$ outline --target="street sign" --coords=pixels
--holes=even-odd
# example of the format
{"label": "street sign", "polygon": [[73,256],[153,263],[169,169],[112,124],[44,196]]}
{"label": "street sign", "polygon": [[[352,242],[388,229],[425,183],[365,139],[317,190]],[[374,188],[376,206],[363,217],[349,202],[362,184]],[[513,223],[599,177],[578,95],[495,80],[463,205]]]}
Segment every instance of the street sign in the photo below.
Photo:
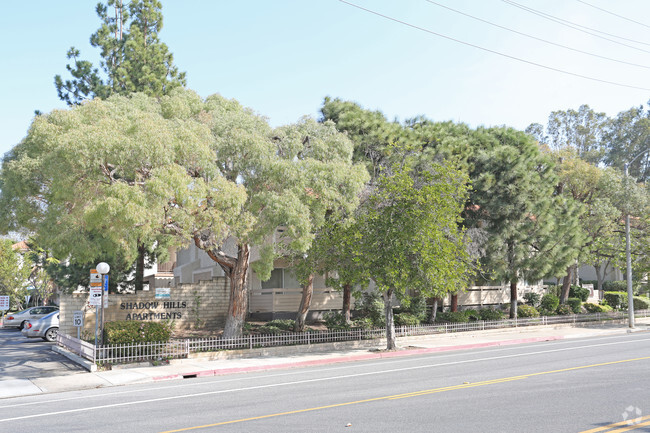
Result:
{"label": "street sign", "polygon": [[90,305],[101,306],[102,304],[102,286],[100,285],[98,286],[91,286],[90,289],[90,294],[89,303]]}
{"label": "street sign", "polygon": [[74,310],[76,311],[73,311],[73,326],[78,327],[82,327],[83,325],[83,311],[78,310]]}
{"label": "street sign", "polygon": [[103,288],[103,308],[108,308],[108,304],[109,286],[109,279],[108,274],[104,275]]}
{"label": "street sign", "polygon": [[0,310],[8,310],[10,306],[10,300],[9,296],[0,296]]}

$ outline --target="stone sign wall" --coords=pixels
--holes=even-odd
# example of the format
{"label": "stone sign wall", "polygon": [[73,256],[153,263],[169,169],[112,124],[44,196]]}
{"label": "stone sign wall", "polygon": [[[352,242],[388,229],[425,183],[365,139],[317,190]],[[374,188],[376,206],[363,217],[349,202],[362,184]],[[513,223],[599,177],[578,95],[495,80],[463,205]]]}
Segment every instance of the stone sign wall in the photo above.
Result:
{"label": "stone sign wall", "polygon": [[[224,277],[216,277],[208,281],[201,281],[195,284],[181,284],[170,288],[167,297],[157,299],[155,290],[138,292],[134,294],[109,294],[109,307],[105,309],[105,322],[126,320],[141,321],[173,321],[175,329],[202,329],[213,330],[223,326],[227,313],[229,297],[228,280]],[[88,305],[88,293],[78,293],[70,295],[62,295],[60,302],[60,328],[59,332],[76,337],[78,331],[73,325],[73,311],[78,310],[84,311],[84,325],[81,331],[88,335],[94,335],[95,323],[95,312],[94,307]]]}

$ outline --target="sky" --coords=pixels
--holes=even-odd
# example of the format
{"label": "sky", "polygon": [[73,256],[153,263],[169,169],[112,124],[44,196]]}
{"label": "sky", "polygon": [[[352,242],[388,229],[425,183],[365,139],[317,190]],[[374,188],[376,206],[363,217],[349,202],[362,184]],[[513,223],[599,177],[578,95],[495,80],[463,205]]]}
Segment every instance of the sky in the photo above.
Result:
{"label": "sky", "polygon": [[[472,127],[504,125],[524,130],[531,122],[545,124],[551,111],[573,109],[585,104],[610,116],[632,107],[647,104],[650,96],[650,2],[645,0],[349,0],[198,0],[162,0],[164,23],[159,39],[167,44],[180,71],[187,71],[187,86],[203,97],[216,93],[234,99],[267,117],[273,127],[294,122],[306,114],[317,119],[324,97],[329,96],[357,102],[365,108],[383,112],[387,118],[401,121],[421,114],[435,121],[465,122]],[[1,57],[0,155],[6,153],[26,135],[36,109],[46,113],[66,106],[57,96],[52,77],[59,73],[66,79],[66,53],[72,45],[81,51],[81,57],[99,65],[99,51],[90,45],[89,38],[100,26],[93,0],[73,1],[34,0],[5,2],[0,20]]]}

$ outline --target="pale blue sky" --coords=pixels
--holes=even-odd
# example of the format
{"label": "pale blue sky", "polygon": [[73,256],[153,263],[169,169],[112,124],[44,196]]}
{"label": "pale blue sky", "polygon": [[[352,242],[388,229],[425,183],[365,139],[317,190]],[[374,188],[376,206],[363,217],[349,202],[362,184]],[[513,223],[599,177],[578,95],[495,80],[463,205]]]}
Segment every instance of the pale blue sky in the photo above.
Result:
{"label": "pale blue sky", "polygon": [[[237,100],[269,118],[272,125],[288,124],[307,114],[317,117],[323,98],[328,95],[354,101],[402,120],[422,113],[433,120],[450,120],[477,125],[507,125],[522,129],[532,122],[544,123],[552,110],[577,108],[584,103],[609,115],[649,101],[650,91],[650,2],[641,0],[555,0],[512,0],[519,4],[600,31],[634,40],[628,48],[560,25],[501,0],[434,0],[441,4],[511,29],[599,55],[645,66],[638,67],[592,57],[536,41],[472,19],[423,0],[349,0],[359,5],[425,30],[421,30],[358,9],[336,0],[163,0],[164,27],[160,37],[170,48],[180,70],[187,72],[188,86],[204,97],[216,92]],[[0,118],[0,156],[24,138],[36,108],[45,112],[66,106],[57,97],[53,82],[54,74],[65,75],[66,53],[71,45],[81,50],[82,57],[98,62],[98,52],[89,45],[89,37],[100,25],[94,10],[96,1],[72,1],[32,0],[4,2],[0,19],[2,100]],[[514,57],[569,72],[646,89],[634,89],[597,82],[548,70],[445,39],[425,31],[435,32]],[[596,9],[588,3],[641,23],[634,23]]]}

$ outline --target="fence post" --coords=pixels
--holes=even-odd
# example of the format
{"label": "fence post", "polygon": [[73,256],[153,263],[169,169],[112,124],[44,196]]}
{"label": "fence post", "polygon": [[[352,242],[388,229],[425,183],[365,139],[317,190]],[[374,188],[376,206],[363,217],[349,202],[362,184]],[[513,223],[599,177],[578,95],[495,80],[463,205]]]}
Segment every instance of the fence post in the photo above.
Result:
{"label": "fence post", "polygon": [[448,323],[445,323],[445,333],[448,333]]}
{"label": "fence post", "polygon": [[249,349],[252,349],[253,347],[252,338],[252,334],[249,334]]}
{"label": "fence post", "polygon": [[305,333],[307,334],[307,345],[308,345],[312,344],[310,342],[310,332]]}

